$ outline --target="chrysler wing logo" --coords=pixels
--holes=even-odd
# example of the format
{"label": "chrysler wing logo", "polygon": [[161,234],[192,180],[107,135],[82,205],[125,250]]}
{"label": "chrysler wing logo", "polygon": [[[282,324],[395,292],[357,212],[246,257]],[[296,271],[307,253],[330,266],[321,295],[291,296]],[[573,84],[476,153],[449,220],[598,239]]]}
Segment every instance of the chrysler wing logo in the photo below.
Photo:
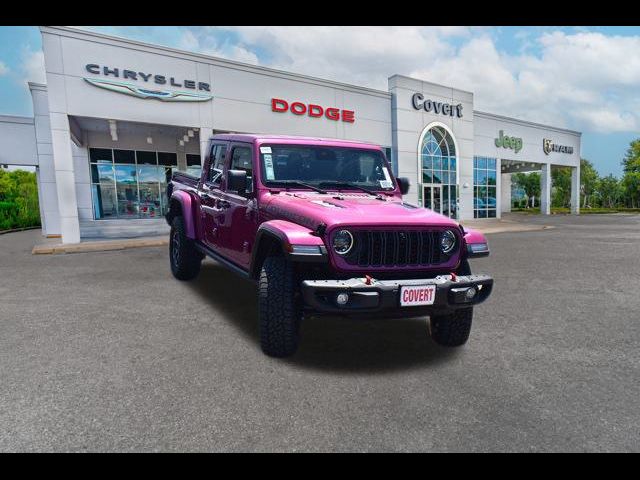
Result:
{"label": "chrysler wing logo", "polygon": [[147,99],[151,98],[166,102],[199,102],[211,100],[212,95],[197,94],[188,92],[182,92],[155,90],[139,87],[133,84],[129,83],[108,80],[89,78],[84,77],[84,80],[93,85],[98,87],[143,99]]}

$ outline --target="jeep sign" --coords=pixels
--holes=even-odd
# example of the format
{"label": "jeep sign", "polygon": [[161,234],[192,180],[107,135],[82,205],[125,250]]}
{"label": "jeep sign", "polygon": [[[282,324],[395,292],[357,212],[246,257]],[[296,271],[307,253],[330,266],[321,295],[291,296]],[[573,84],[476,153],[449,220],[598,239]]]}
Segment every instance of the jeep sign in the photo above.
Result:
{"label": "jeep sign", "polygon": [[522,138],[511,137],[503,135],[503,130],[499,130],[499,137],[495,139],[495,143],[496,147],[500,147],[508,149],[513,149],[516,154],[522,149],[523,143]]}
{"label": "jeep sign", "polygon": [[415,110],[419,110],[421,109],[427,112],[433,111],[435,113],[453,117],[456,116],[459,118],[463,117],[462,110],[462,104],[454,105],[446,103],[433,101],[429,99],[425,100],[423,95],[419,93],[415,93],[412,97],[412,104]]}

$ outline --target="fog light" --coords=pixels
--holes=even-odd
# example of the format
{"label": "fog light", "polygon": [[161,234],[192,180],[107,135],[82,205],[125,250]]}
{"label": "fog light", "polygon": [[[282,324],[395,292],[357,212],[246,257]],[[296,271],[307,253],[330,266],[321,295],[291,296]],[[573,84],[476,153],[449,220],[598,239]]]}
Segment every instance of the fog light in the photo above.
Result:
{"label": "fog light", "polygon": [[475,288],[473,287],[472,287],[468,289],[465,294],[467,300],[471,300],[475,297],[476,293],[477,293]]}
{"label": "fog light", "polygon": [[346,293],[339,293],[336,298],[336,303],[339,305],[346,305],[349,299],[349,295]]}

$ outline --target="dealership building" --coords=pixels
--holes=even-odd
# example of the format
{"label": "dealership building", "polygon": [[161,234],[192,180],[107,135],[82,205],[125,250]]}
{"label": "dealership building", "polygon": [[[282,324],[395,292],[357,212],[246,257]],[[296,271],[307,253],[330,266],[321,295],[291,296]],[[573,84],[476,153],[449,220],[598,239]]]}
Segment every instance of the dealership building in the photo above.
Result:
{"label": "dealership building", "polygon": [[298,135],[365,141],[383,146],[396,175],[410,178],[411,188],[405,200],[461,220],[498,217],[511,209],[511,175],[516,172],[541,172],[541,212],[550,214],[551,168],[568,167],[572,170],[571,211],[579,214],[580,132],[474,110],[474,93],[400,75],[389,76],[387,91],[352,85],[65,27],[41,27],[47,84],[28,83],[33,101],[34,117],[0,116],[0,164],[36,166],[43,235],[61,236],[64,243],[75,243],[88,238],[150,235],[168,231],[163,216],[167,209],[166,184],[173,170],[199,171],[210,135],[226,132]]}

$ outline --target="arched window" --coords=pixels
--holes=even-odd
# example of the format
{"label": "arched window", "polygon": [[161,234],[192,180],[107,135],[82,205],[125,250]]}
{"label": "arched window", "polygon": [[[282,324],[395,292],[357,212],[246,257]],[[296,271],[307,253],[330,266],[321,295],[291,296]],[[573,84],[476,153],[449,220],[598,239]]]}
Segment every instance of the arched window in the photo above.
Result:
{"label": "arched window", "polygon": [[422,186],[421,191],[423,206],[452,217],[457,217],[457,159],[454,139],[444,127],[436,125],[428,129],[424,134],[420,148],[420,152],[422,172]]}

